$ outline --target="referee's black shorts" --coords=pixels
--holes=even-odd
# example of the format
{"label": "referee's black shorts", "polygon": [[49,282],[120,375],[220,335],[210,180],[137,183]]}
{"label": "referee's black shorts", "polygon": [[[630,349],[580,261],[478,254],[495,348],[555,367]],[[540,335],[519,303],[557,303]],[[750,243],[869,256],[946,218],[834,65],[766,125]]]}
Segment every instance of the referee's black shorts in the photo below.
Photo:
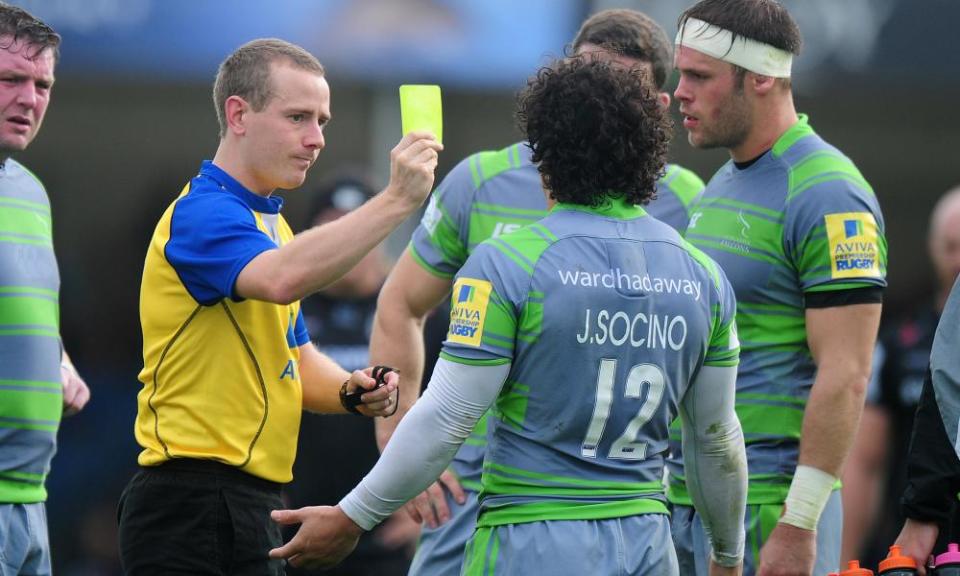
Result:
{"label": "referee's black shorts", "polygon": [[144,467],[134,475],[122,494],[118,510],[120,555],[124,573],[129,576],[168,575],[182,574],[236,576],[249,575],[284,575],[283,561],[269,559],[268,551],[283,544],[280,529],[270,518],[270,510],[283,508],[281,500],[281,485],[252,476],[234,467],[208,460],[176,459],[154,467]]}

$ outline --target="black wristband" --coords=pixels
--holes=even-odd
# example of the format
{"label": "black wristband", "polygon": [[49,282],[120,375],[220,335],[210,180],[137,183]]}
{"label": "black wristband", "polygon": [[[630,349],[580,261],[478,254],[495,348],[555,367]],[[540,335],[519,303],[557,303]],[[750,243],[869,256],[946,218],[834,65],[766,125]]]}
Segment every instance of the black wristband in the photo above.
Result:
{"label": "black wristband", "polygon": [[362,415],[356,407],[361,403],[360,398],[363,392],[350,394],[346,391],[349,380],[344,381],[339,392],[339,397],[341,405],[349,412],[358,415]]}
{"label": "black wristband", "polygon": [[[362,403],[361,396],[365,393],[379,388],[387,384],[385,380],[387,374],[391,372],[399,372],[391,367],[383,365],[378,365],[373,368],[371,374],[376,382],[376,386],[372,390],[360,389],[347,393],[347,386],[349,379],[342,384],[340,391],[340,402],[345,409],[353,414],[362,415],[357,408]],[[391,416],[395,414],[399,404],[398,400],[394,405],[393,411],[384,417]],[[399,384],[397,390],[399,395]]]}

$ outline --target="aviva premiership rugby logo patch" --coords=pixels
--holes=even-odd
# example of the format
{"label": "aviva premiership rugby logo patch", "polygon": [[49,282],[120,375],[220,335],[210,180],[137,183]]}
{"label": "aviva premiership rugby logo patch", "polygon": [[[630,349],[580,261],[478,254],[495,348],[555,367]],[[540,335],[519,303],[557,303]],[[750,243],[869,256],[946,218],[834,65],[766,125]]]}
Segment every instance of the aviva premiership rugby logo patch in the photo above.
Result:
{"label": "aviva premiership rugby logo patch", "polygon": [[825,215],[825,220],[831,263],[831,275],[832,279],[871,277],[880,277],[877,225],[873,215],[868,212],[849,212]]}
{"label": "aviva premiership rugby logo patch", "polygon": [[491,290],[490,282],[482,280],[467,278],[461,278],[456,281],[452,294],[453,294],[448,340],[452,342],[479,347],[481,342],[481,338]]}

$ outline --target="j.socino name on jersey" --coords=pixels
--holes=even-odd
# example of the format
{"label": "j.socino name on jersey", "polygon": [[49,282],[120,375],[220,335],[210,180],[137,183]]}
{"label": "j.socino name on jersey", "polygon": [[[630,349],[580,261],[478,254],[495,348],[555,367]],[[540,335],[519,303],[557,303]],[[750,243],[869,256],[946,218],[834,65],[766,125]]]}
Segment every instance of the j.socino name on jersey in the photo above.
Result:
{"label": "j.socino name on jersey", "polygon": [[684,346],[688,331],[687,322],[682,315],[671,316],[667,315],[638,313],[632,314],[621,311],[611,311],[603,309],[594,312],[589,308],[585,310],[583,331],[576,335],[577,343],[586,344],[623,346],[628,345],[635,348],[662,349],[670,348],[675,351],[681,350]]}

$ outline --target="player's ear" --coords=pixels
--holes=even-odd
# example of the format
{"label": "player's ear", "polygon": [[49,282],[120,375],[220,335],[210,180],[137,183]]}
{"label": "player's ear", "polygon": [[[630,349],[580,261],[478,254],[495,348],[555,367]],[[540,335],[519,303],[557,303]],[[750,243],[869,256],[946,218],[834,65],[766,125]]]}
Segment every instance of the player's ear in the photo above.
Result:
{"label": "player's ear", "polygon": [[658,92],[658,100],[661,105],[664,109],[668,109],[670,105],[671,99],[670,94],[666,92]]}
{"label": "player's ear", "polygon": [[771,76],[762,75],[751,72],[747,72],[745,81],[754,92],[759,95],[764,96],[774,89],[777,79]]}
{"label": "player's ear", "polygon": [[245,122],[251,109],[250,105],[242,98],[236,95],[232,95],[226,100],[224,105],[225,117],[228,132],[232,132],[236,135],[243,135],[246,131],[246,127]]}

